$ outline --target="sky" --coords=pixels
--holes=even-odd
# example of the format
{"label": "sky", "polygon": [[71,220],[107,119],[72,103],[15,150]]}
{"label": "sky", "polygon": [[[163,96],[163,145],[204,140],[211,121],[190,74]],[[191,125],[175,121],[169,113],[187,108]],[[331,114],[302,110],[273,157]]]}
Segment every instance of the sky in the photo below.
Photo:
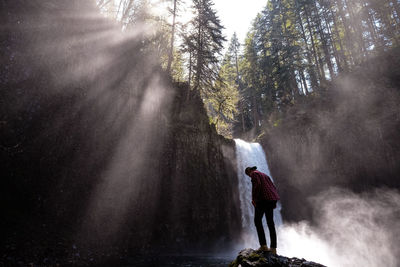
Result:
{"label": "sky", "polygon": [[215,5],[214,7],[222,23],[225,28],[224,34],[229,42],[234,32],[236,32],[238,36],[240,42],[243,43],[247,33],[250,28],[252,22],[255,18],[258,13],[266,6],[268,0],[214,0]]}
{"label": "sky", "polygon": [[[214,9],[220,19],[222,24],[225,28],[223,33],[228,42],[224,43],[226,48],[234,32],[236,32],[240,42],[243,43],[245,39],[246,35],[250,28],[253,20],[254,20],[258,13],[260,13],[267,4],[268,0],[213,0],[214,4]],[[183,0],[183,7],[180,7],[180,10],[178,14],[178,21],[184,24],[191,19],[192,15],[191,6],[193,1],[189,0]],[[172,3],[168,1],[158,0],[152,0],[158,4],[155,10],[156,13],[164,13],[167,9],[166,7]],[[160,5],[162,2],[166,6]]]}

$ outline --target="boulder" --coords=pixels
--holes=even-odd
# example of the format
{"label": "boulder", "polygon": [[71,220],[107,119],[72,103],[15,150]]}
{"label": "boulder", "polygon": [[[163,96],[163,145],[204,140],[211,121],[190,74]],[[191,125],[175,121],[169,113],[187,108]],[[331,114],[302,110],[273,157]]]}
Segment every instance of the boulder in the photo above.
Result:
{"label": "boulder", "polygon": [[306,259],[290,258],[279,255],[275,255],[271,253],[258,250],[249,249],[245,249],[240,251],[236,259],[230,265],[230,267],[291,267],[324,267],[324,265],[305,260]]}

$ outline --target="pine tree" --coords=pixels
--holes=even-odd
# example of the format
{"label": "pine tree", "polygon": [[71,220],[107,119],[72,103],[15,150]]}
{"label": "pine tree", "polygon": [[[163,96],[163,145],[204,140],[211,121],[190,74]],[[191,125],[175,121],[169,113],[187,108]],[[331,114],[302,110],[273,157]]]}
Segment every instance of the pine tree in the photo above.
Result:
{"label": "pine tree", "polygon": [[203,94],[211,92],[214,85],[213,83],[218,76],[218,65],[219,59],[223,46],[223,42],[226,41],[222,34],[223,27],[213,7],[213,2],[210,0],[193,0],[193,6],[195,17],[190,22],[191,28],[191,32],[186,43],[190,44],[191,56],[193,63],[193,68],[192,70],[194,89],[198,90]]}
{"label": "pine tree", "polygon": [[241,102],[244,109],[241,113],[241,116],[243,116],[245,121],[246,129],[250,126],[258,129],[259,121],[259,102],[261,94],[261,85],[262,79],[260,79],[262,75],[261,70],[258,59],[258,53],[256,44],[255,39],[255,29],[249,32],[245,41],[243,58],[241,62],[241,72],[243,83],[243,88],[241,91]]}
{"label": "pine tree", "polygon": [[214,90],[208,94],[206,101],[206,106],[213,123],[216,125],[217,132],[227,137],[232,137],[233,125],[237,111],[238,97],[239,94],[235,74],[235,66],[230,60],[229,56],[227,54],[218,73],[218,79],[215,81]]}
{"label": "pine tree", "polygon": [[227,53],[228,58],[229,56],[229,60],[234,66],[234,70],[236,75],[235,80],[236,87],[239,94],[238,105],[241,127],[242,132],[246,131],[245,130],[244,105],[243,101],[241,98],[243,86],[242,87],[241,75],[239,70],[240,50],[241,45],[237,37],[236,33],[235,31],[231,39],[229,47]]}
{"label": "pine tree", "polygon": [[176,19],[178,11],[178,5],[182,3],[181,2],[180,0],[171,0],[173,3],[173,8],[171,9],[169,9],[169,11],[172,17],[171,32],[170,44],[168,56],[167,68],[167,72],[169,72],[171,71],[171,67],[174,57],[174,43],[175,39],[176,31],[177,24]]}
{"label": "pine tree", "polygon": [[210,93],[206,99],[206,105],[209,114],[219,133],[227,137],[232,137],[234,122],[235,124],[235,119],[238,113],[239,91],[240,78],[239,69],[239,54],[240,44],[237,38],[236,34],[234,34],[231,39],[228,49],[225,55],[221,66],[218,73],[218,77],[214,84],[214,90]]}

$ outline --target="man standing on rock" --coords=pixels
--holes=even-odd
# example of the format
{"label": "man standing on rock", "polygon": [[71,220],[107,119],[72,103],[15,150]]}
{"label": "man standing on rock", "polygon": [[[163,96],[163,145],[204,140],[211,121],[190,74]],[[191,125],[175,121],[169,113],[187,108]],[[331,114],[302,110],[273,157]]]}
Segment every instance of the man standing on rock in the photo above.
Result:
{"label": "man standing on rock", "polygon": [[[268,175],[257,170],[256,166],[252,167],[247,167],[244,172],[251,178],[252,186],[252,203],[255,208],[255,214],[254,221],[257,231],[259,241],[260,245],[260,250],[273,252],[271,253],[276,254],[277,240],[276,232],[273,217],[273,211],[276,207],[276,203],[280,198],[278,194],[275,186]],[[262,219],[265,212],[268,227],[270,235],[271,244],[270,249],[268,248],[262,223]]]}

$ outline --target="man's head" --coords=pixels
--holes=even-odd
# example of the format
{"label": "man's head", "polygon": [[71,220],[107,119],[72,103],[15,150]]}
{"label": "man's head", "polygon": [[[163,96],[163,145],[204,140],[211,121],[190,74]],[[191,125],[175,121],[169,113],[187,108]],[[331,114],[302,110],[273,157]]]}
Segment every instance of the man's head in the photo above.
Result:
{"label": "man's head", "polygon": [[258,168],[255,166],[251,167],[247,167],[245,170],[245,174],[249,176],[250,176],[252,172],[256,170]]}

